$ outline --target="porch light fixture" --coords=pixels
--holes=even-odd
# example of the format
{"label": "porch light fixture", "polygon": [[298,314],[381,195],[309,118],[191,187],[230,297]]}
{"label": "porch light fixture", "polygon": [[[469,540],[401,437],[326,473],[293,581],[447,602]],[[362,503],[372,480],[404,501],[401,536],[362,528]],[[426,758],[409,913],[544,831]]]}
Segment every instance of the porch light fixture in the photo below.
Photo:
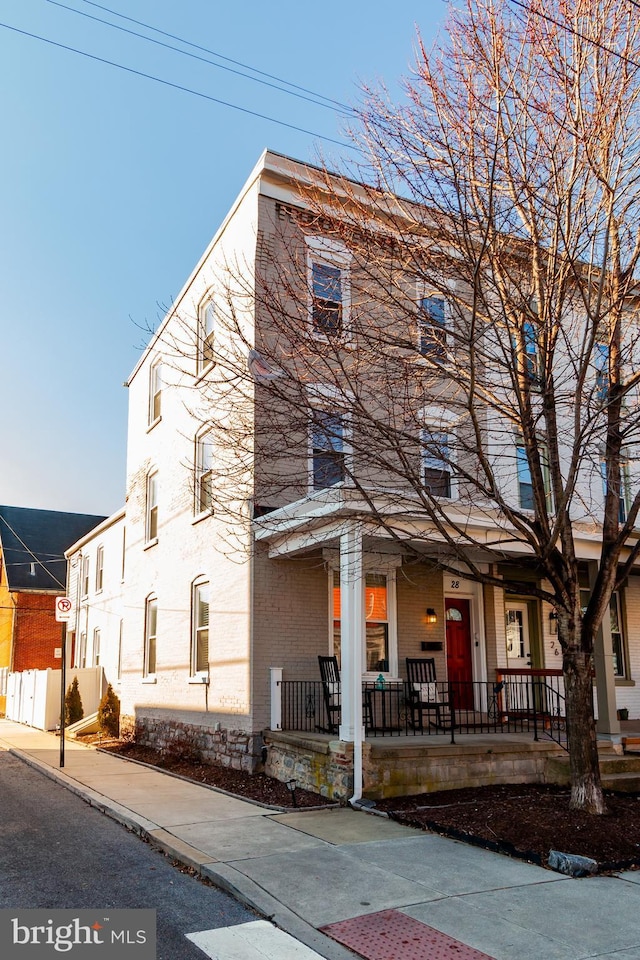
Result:
{"label": "porch light fixture", "polygon": [[292,778],[286,782],[287,789],[290,791],[293,806],[298,807],[295,791],[297,787],[297,780]]}
{"label": "porch light fixture", "polygon": [[558,615],[555,610],[551,610],[549,614],[549,631],[551,635],[557,635],[558,631]]}
{"label": "porch light fixture", "polygon": [[430,624],[437,623],[437,615],[435,609],[429,606],[426,611],[426,622]]}

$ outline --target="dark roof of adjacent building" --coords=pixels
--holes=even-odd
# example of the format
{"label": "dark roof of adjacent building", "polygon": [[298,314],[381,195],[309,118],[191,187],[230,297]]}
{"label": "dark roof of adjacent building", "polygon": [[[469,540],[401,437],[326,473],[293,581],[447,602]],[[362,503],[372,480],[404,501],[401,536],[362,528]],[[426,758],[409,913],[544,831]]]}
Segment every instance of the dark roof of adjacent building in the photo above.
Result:
{"label": "dark roof of adjacent building", "polygon": [[18,507],[0,506],[0,542],[9,590],[56,590],[61,593],[65,593],[66,571],[65,550],[106,518],[99,516]]}

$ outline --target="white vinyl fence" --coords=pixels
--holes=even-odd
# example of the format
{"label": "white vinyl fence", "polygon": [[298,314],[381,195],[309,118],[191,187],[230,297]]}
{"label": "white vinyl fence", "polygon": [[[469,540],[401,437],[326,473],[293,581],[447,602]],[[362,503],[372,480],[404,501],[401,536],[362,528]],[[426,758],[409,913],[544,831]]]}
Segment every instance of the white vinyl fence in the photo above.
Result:
{"label": "white vinyl fence", "polygon": [[[61,670],[45,669],[47,670],[30,670],[8,674],[7,685],[6,718],[44,730],[53,730],[58,727],[60,719],[61,693]],[[66,670],[66,684],[67,690],[77,675],[85,717],[96,712],[106,687],[103,668],[100,666],[92,668]]]}

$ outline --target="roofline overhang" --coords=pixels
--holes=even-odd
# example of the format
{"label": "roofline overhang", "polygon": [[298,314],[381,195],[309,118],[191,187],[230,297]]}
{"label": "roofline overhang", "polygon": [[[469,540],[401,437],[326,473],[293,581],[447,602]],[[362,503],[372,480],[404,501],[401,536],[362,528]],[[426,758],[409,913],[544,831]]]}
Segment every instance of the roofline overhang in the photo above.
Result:
{"label": "roofline overhang", "polygon": [[[334,541],[354,522],[361,524],[363,535],[395,542],[428,541],[437,548],[446,549],[455,539],[468,550],[476,548],[486,556],[496,553],[516,559],[534,556],[527,544],[517,538],[514,529],[498,523],[496,516],[452,510],[449,514],[450,524],[447,531],[451,539],[437,529],[433,521],[417,507],[414,514],[408,509],[398,513],[397,496],[372,494],[373,508],[355,488],[337,485],[326,490],[318,491],[252,521],[255,540],[268,545],[270,558],[281,557],[324,546],[330,541]],[[579,560],[598,560],[601,555],[602,543],[601,530],[594,525],[575,525],[576,554]],[[455,534],[455,527],[473,531],[471,541]],[[625,547],[620,558],[623,563],[628,552]],[[391,518],[388,527],[384,521],[385,514]]]}
{"label": "roofline overhang", "polygon": [[78,540],[63,553],[67,561],[78,550],[88,542],[108,529],[119,521],[125,518],[126,512],[126,507],[122,507],[117,511],[99,524]]}

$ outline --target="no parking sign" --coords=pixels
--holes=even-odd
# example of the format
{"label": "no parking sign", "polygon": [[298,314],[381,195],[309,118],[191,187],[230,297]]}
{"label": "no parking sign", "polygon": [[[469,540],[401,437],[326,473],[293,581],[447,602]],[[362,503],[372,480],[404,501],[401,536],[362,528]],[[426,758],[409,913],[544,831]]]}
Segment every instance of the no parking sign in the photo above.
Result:
{"label": "no parking sign", "polygon": [[55,601],[55,621],[64,623],[68,622],[71,618],[73,607],[72,601],[66,597],[57,597]]}

